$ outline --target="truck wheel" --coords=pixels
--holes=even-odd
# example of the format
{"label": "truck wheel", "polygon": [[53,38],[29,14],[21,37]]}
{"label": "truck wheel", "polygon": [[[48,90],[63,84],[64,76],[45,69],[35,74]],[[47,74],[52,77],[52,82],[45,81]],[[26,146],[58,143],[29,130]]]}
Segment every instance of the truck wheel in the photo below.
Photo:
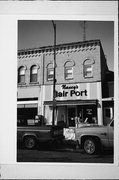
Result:
{"label": "truck wheel", "polygon": [[86,153],[92,155],[96,153],[97,151],[97,144],[96,140],[95,140],[91,138],[87,138],[84,140],[83,147]]}
{"label": "truck wheel", "polygon": [[25,136],[24,143],[25,147],[28,149],[33,149],[36,145],[36,139],[34,137],[30,136],[26,137]]}

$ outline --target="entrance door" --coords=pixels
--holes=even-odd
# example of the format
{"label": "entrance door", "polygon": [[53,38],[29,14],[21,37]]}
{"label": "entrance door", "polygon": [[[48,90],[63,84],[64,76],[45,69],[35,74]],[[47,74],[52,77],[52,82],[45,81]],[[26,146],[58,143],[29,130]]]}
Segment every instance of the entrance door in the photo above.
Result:
{"label": "entrance door", "polygon": [[68,107],[68,118],[69,126],[75,127],[75,123],[76,111],[76,107]]}

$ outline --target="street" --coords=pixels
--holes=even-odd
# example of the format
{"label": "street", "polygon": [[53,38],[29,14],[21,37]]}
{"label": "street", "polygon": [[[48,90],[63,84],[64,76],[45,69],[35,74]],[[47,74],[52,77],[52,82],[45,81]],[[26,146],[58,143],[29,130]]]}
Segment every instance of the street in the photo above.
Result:
{"label": "street", "polygon": [[101,153],[102,154],[94,155],[90,155],[86,154],[83,150],[79,149],[75,149],[74,145],[71,144],[70,146],[69,144],[67,145],[59,146],[59,145],[55,147],[49,147],[51,146],[47,144],[46,146],[46,144],[33,150],[28,150],[26,149],[22,146],[18,146],[17,155],[17,162],[60,162],[69,163],[73,162],[80,163],[113,163],[113,155],[112,151],[107,150]]}

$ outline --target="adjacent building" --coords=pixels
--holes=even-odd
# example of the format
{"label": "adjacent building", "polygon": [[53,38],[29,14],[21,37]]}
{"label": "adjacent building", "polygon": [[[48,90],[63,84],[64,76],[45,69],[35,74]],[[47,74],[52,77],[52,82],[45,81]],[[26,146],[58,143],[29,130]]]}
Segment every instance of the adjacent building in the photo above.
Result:
{"label": "adjacent building", "polygon": [[[108,68],[106,60],[100,40],[89,40],[91,41],[76,42],[64,44],[60,44],[56,46],[56,87],[55,85],[56,93],[56,113],[55,124],[63,123],[65,127],[75,127],[78,122],[83,123],[89,115],[94,122],[94,123],[101,124],[106,124],[113,118],[114,108],[113,102],[114,92],[114,77],[113,73]],[[18,74],[17,111],[18,118],[27,118],[31,119],[35,117],[35,115],[43,115],[45,118],[46,124],[52,124],[53,95],[53,72],[54,50],[54,46],[47,46],[38,48],[30,49],[18,50]]]}

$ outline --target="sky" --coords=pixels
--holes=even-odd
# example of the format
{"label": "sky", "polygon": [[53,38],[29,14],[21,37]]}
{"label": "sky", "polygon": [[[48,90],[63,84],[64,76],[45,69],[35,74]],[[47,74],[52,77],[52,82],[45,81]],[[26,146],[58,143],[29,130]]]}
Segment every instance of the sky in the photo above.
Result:
{"label": "sky", "polygon": [[[53,45],[54,41],[54,31],[52,21],[40,20],[19,20],[18,23],[18,50],[23,49],[36,48],[40,47]],[[107,61],[108,68],[113,71],[114,69],[114,22],[110,21],[86,21],[86,28],[85,30],[86,40],[92,40],[99,39],[101,42]],[[79,42],[83,41],[83,21],[54,21],[56,25],[56,44],[68,43],[75,42]]]}

